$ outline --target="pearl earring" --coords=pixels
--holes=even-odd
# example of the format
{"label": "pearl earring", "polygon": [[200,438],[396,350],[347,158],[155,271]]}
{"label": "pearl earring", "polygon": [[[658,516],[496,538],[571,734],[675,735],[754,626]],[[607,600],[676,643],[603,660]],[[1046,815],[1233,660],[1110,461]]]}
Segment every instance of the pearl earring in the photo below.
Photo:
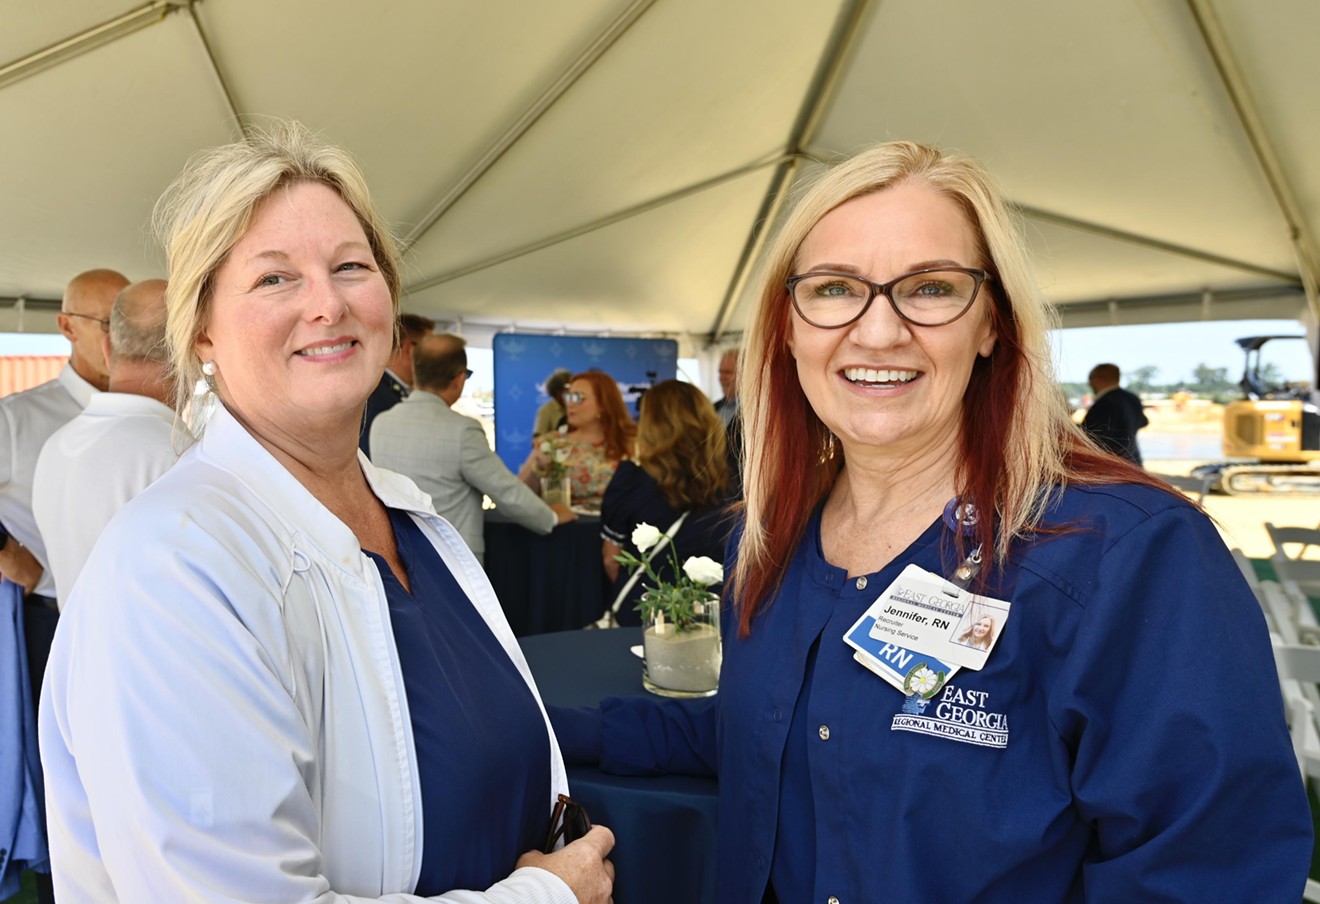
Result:
{"label": "pearl earring", "polygon": [[214,362],[209,360],[202,363],[201,370],[203,375],[209,379],[215,377],[216,370]]}

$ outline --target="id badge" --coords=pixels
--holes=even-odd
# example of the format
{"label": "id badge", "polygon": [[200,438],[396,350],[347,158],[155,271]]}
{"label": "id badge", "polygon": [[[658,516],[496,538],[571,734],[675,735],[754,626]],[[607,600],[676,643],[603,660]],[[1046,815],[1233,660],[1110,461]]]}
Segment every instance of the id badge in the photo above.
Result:
{"label": "id badge", "polygon": [[909,565],[845,634],[844,640],[857,651],[857,660],[906,694],[932,695],[960,668],[981,669],[1000,636],[1011,610],[1011,602],[973,594],[915,565]]}

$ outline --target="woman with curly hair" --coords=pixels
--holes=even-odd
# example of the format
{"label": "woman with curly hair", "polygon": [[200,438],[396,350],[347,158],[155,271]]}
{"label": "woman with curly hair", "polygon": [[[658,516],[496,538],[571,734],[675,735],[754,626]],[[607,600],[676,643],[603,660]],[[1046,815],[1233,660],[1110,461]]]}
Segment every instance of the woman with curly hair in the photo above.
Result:
{"label": "woman with curly hair", "polygon": [[[615,600],[630,576],[614,559],[624,548],[641,558],[643,554],[632,544],[631,533],[643,521],[665,532],[684,512],[689,513],[671,540],[681,562],[692,556],[704,556],[721,561],[728,530],[722,512],[730,485],[724,425],[709,399],[697,387],[675,380],[665,380],[652,387],[644,396],[638,429],[637,460],[621,462],[605,493],[601,508],[604,568],[615,586],[610,598]],[[633,605],[646,589],[637,581],[615,612],[621,625],[640,625],[640,618]],[[674,579],[671,555],[667,549],[656,555],[652,563],[662,580]]]}

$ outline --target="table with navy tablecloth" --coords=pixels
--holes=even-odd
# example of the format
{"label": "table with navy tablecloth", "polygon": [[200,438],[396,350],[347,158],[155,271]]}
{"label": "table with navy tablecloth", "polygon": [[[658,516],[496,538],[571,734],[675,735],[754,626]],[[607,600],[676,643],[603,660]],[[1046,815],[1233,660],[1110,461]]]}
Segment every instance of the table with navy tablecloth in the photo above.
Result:
{"label": "table with navy tablecloth", "polygon": [[[686,776],[639,777],[607,775],[592,767],[569,766],[568,775],[572,797],[585,806],[593,821],[609,827],[616,834],[616,846],[610,858],[616,866],[615,904],[701,904],[715,901],[717,786],[715,779]],[[593,705],[605,697],[645,694],[641,681],[642,662],[628,648],[641,643],[641,628],[571,631],[524,637],[519,641],[545,702],[565,706]]]}
{"label": "table with navy tablecloth", "polygon": [[599,516],[583,515],[575,521],[560,525],[547,535],[539,535],[502,517],[497,509],[485,512],[484,536],[486,545],[484,556],[485,569],[509,623],[517,637],[583,627],[602,615],[606,606],[607,581],[602,564],[602,545]]}

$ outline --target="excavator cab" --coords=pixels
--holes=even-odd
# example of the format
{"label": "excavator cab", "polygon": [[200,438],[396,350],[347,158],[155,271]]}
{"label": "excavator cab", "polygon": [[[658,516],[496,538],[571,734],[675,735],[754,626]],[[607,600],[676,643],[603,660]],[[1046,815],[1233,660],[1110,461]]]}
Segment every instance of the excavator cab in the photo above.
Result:
{"label": "excavator cab", "polygon": [[1261,352],[1267,343],[1282,341],[1306,341],[1304,336],[1267,335],[1240,338],[1236,341],[1245,354],[1244,374],[1239,384],[1245,397],[1226,405],[1223,418],[1223,450],[1226,457],[1234,460],[1207,465],[1192,472],[1203,479],[1207,488],[1233,494],[1268,492],[1320,492],[1320,408],[1312,379],[1289,379],[1275,360]]}

